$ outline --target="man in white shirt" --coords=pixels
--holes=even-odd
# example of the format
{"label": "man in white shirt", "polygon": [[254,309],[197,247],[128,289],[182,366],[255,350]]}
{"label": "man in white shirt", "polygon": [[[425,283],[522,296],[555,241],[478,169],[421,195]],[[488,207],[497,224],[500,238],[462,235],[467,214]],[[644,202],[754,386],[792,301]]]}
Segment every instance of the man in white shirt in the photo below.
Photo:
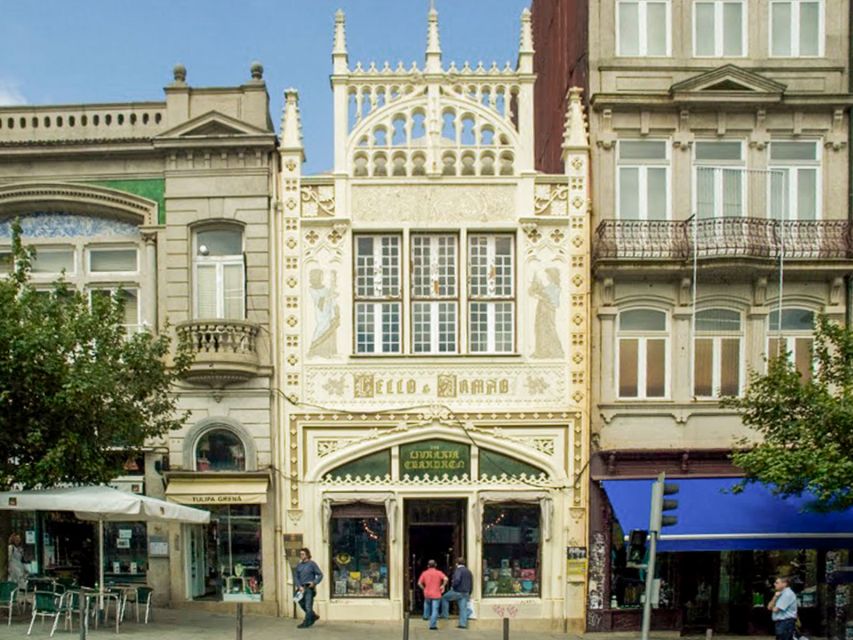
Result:
{"label": "man in white shirt", "polygon": [[797,598],[789,585],[789,578],[780,576],[776,578],[774,585],[775,594],[768,605],[775,628],[776,640],[793,640],[797,615]]}

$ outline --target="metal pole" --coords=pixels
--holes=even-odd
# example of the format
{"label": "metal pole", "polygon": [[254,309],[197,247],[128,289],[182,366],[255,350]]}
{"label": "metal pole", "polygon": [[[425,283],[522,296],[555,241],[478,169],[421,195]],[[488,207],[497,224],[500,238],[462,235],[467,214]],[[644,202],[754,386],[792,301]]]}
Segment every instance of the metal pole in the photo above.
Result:
{"label": "metal pole", "polygon": [[87,636],[89,605],[89,599],[85,592],[81,592],[79,605],[80,609],[80,627],[79,632],[80,640],[86,640]]}
{"label": "metal pole", "polygon": [[649,558],[645,583],[645,591],[642,624],[642,640],[648,640],[650,627],[651,607],[651,599],[656,561],[656,550],[657,532],[650,530],[650,545]]}
{"label": "metal pole", "polygon": [[243,636],[243,602],[238,602],[236,606],[236,640],[242,640]]}
{"label": "metal pole", "polygon": [[509,640],[510,621],[507,617],[503,618],[503,640]]}
{"label": "metal pole", "polygon": [[409,612],[405,612],[403,620],[403,631],[402,640],[409,640],[409,632],[410,616]]}

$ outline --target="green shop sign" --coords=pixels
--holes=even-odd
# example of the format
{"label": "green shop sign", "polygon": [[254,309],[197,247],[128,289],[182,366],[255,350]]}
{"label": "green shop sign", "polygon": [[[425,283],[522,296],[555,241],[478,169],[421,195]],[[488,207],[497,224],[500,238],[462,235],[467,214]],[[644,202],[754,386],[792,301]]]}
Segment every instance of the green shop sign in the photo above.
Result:
{"label": "green shop sign", "polygon": [[400,446],[400,476],[420,477],[433,476],[442,476],[446,474],[451,477],[459,477],[465,474],[470,475],[470,449],[469,445],[440,440],[428,440]]}

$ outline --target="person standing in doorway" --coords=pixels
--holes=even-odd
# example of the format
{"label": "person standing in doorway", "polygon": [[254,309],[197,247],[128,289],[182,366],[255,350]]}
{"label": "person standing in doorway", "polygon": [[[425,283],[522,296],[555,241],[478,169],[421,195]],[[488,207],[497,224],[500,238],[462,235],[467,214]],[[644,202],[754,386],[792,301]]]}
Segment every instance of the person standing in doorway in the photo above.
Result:
{"label": "person standing in doorway", "polygon": [[8,581],[16,583],[19,589],[25,587],[28,572],[24,562],[24,552],[21,535],[18,533],[12,533],[9,539],[7,561]]}
{"label": "person standing in doorway", "polygon": [[458,602],[459,611],[458,628],[467,628],[468,616],[468,603],[473,586],[473,576],[471,571],[466,567],[464,558],[461,557],[457,559],[456,566],[452,575],[451,584],[451,588],[442,596],[442,607],[445,612],[449,607],[449,602],[454,601]]}
{"label": "person standing in doorway", "polygon": [[300,560],[294,570],[294,582],[296,589],[296,594],[295,598],[305,613],[305,619],[296,627],[301,628],[309,628],[320,618],[313,610],[313,603],[316,592],[316,585],[322,581],[323,574],[318,565],[311,558],[311,552],[307,547],[299,550]]}
{"label": "person standing in doorway", "polygon": [[771,612],[771,616],[774,623],[776,640],[793,640],[797,616],[797,598],[789,584],[789,578],[780,576],[775,579],[774,588],[775,593],[767,607]]}
{"label": "person standing in doorway", "polygon": [[448,582],[447,576],[442,572],[436,568],[436,561],[431,559],[427,562],[427,569],[423,571],[418,580],[418,586],[422,589],[426,604],[430,612],[429,625],[429,630],[437,630],[437,620],[443,592]]}

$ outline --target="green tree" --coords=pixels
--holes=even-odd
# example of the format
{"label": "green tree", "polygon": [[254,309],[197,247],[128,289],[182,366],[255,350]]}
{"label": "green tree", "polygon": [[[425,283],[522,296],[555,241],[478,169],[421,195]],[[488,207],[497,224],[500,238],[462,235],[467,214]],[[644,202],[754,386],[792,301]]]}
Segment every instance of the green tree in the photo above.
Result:
{"label": "green tree", "polygon": [[853,380],[853,330],[821,316],[818,320],[815,333],[813,374],[810,380],[802,379],[785,353],[769,359],[766,373],[752,372],[745,396],[725,399],[722,405],[738,409],[745,425],[758,436],[758,440],[746,438],[739,441],[732,456],[733,462],[745,471],[746,479],[736,487],[741,490],[745,483],[758,482],[769,486],[781,496],[800,495],[808,490],[816,498],[810,508],[821,511],[845,510],[853,506]]}
{"label": "green tree", "polygon": [[[170,359],[170,339],[165,332],[156,336],[146,331],[128,335],[123,325],[123,305],[119,296],[90,298],[59,279],[49,291],[35,289],[30,278],[33,249],[22,246],[20,225],[15,221],[12,232],[12,255],[15,262],[10,274],[0,279],[0,466],[0,490],[19,484],[27,488],[54,486],[61,483],[104,483],[121,474],[124,462],[150,438],[160,436],[181,426],[188,416],[178,411],[171,387],[192,363],[188,346],[179,344]],[[0,573],[5,573],[10,511],[0,511]]]}

